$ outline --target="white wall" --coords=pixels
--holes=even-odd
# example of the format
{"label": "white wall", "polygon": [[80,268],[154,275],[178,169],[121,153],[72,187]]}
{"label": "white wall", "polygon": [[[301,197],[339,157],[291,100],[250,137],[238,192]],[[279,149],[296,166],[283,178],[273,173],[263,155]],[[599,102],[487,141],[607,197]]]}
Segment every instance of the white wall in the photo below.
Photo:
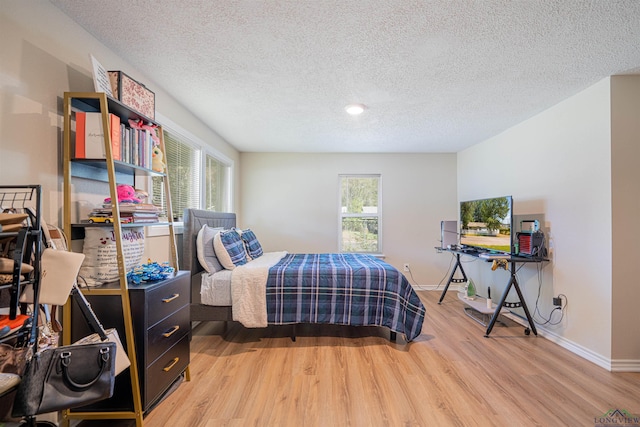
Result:
{"label": "white wall", "polygon": [[[575,351],[605,367],[611,360],[612,297],[612,254],[610,82],[608,78],[578,94],[489,140],[458,153],[458,195],[461,200],[497,195],[510,194],[514,197],[514,214],[544,214],[554,247],[551,262],[544,265],[539,310],[546,317],[552,309],[552,297],[562,293],[568,297],[566,316],[558,326],[545,325],[541,329]],[[539,287],[535,266],[527,265],[518,273],[529,309],[534,310]],[[472,276],[483,277],[482,289],[490,279],[503,289],[507,279],[506,272],[494,277],[487,271],[488,265],[476,263],[468,269]]]}
{"label": "white wall", "polygon": [[[62,218],[62,99],[65,91],[94,91],[89,54],[93,54],[107,69],[122,70],[133,78],[142,82],[156,94],[156,111],[168,118],[237,163],[240,159],[237,151],[201,122],[150,79],[114,53],[47,1],[35,0],[3,0],[0,9],[0,51],[2,55],[0,63],[0,182],[4,184],[41,184],[43,188],[44,219],[50,223],[61,224]],[[89,203],[99,203],[108,193],[107,187],[90,183],[78,183],[79,198]],[[168,259],[163,250],[167,245],[158,245],[157,260]]]}
{"label": "white wall", "polygon": [[457,218],[455,154],[305,154],[241,153],[241,211],[239,215],[239,226],[252,228],[267,250],[287,250],[291,252],[334,252],[338,250],[339,174],[382,174],[382,243],[387,262],[399,268],[405,263],[410,263],[414,279],[412,283],[427,286],[437,285],[449,266],[449,256],[436,253],[434,247],[439,245],[440,220]]}

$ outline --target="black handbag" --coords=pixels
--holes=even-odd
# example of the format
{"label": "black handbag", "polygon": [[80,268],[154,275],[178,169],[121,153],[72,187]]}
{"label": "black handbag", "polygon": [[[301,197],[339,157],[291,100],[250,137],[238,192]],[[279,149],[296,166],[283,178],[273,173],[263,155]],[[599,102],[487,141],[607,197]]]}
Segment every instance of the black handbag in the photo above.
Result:
{"label": "black handbag", "polygon": [[50,348],[35,354],[29,362],[17,391],[12,413],[14,417],[28,416],[78,407],[111,397],[114,389],[116,344],[111,342],[101,342],[89,344],[65,346]]}

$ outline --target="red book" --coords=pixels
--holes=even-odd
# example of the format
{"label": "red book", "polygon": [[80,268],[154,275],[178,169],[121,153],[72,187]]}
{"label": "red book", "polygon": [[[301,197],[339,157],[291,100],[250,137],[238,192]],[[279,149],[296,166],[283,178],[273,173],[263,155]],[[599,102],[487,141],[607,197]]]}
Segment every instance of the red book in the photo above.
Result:
{"label": "red book", "polygon": [[[75,158],[105,158],[104,145],[104,133],[102,127],[102,117],[101,113],[91,112],[76,112],[76,133]],[[121,142],[120,118],[113,114],[109,114],[112,155],[114,160],[121,160],[121,152],[120,148]]]}
{"label": "red book", "polygon": [[75,150],[75,158],[86,158],[85,142],[86,126],[86,112],[76,112],[76,127]]}

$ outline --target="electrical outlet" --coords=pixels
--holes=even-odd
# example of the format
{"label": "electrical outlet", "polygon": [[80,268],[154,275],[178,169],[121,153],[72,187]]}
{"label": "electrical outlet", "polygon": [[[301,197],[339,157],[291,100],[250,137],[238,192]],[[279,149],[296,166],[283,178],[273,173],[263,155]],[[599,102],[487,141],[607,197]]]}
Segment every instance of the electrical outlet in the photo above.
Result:
{"label": "electrical outlet", "polygon": [[403,267],[404,271],[404,272],[408,272],[410,271],[410,267],[409,263],[405,263]]}
{"label": "electrical outlet", "polygon": [[559,297],[554,297],[553,300],[553,305],[559,307],[563,306],[562,305],[562,299]]}

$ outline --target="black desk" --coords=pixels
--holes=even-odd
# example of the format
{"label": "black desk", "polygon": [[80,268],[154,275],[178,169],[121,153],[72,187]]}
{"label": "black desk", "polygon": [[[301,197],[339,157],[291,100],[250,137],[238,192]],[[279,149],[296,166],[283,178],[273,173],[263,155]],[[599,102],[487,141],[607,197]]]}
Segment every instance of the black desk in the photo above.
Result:
{"label": "black desk", "polygon": [[[539,257],[531,257],[512,255],[505,259],[509,267],[510,277],[508,284],[504,290],[486,330],[485,337],[489,337],[502,308],[505,304],[508,293],[512,286],[516,291],[519,298],[519,304],[524,309],[530,328],[525,328],[525,334],[528,336],[531,330],[537,336],[537,330],[522,293],[516,275],[518,263],[539,263],[549,260]],[[439,300],[438,304],[441,304],[451,283],[463,283],[467,281],[467,277],[462,267],[460,259],[461,255],[466,255],[482,259],[488,262],[493,262],[493,259],[489,259],[481,258],[480,255],[487,252],[474,251],[474,250],[436,248],[436,249],[453,253],[456,257],[456,263],[447,282]],[[463,277],[462,279],[455,279],[454,276],[458,268]]]}

